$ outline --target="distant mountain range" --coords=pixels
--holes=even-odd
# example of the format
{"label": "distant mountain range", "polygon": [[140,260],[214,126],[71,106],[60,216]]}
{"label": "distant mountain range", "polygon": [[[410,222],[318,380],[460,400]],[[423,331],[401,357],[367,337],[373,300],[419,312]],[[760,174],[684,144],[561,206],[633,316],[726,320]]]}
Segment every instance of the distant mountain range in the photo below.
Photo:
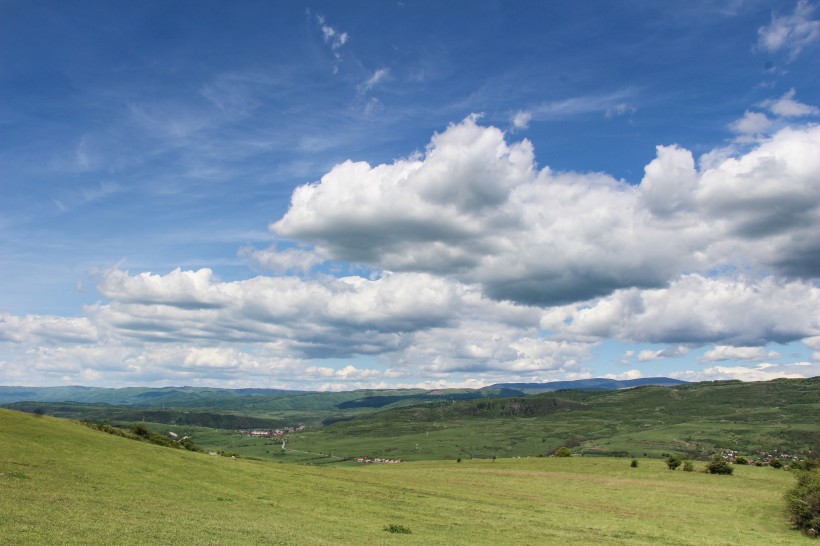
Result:
{"label": "distant mountain range", "polygon": [[51,402],[72,402],[121,405],[138,405],[142,406],[167,404],[184,406],[192,404],[208,406],[210,402],[227,398],[235,399],[243,397],[281,395],[296,393],[301,391],[274,389],[225,389],[201,387],[163,387],[159,388],[139,387],[111,388],[76,386],[52,387],[0,386],[0,405],[26,401]]}
{"label": "distant mountain range", "polygon": [[652,377],[627,380],[617,380],[602,378],[598,378],[567,381],[558,381],[542,383],[501,383],[492,385],[487,388],[510,389],[531,393],[536,392],[548,392],[562,390],[614,390],[644,386],[675,386],[687,383],[686,381],[663,377]]}
{"label": "distant mountain range", "polygon": [[256,399],[300,395],[332,399],[334,404],[345,403],[351,407],[379,407],[407,399],[469,399],[473,398],[515,396],[544,392],[573,389],[614,390],[648,385],[663,386],[676,386],[687,382],[663,377],[655,377],[630,380],[615,380],[602,378],[542,383],[502,383],[476,390],[464,389],[446,389],[438,391],[387,389],[330,393],[273,389],[227,389],[196,387],[173,387],[151,388],[145,387],[105,388],[78,386],[52,387],[28,387],[0,386],[0,405],[29,401],[46,402],[72,402],[131,406],[208,407],[232,405]]}

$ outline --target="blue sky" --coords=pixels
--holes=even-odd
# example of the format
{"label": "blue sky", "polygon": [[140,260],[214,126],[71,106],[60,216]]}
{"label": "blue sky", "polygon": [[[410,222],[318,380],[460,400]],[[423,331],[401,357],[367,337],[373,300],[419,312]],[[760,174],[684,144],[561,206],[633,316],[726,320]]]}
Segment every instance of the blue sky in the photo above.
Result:
{"label": "blue sky", "polygon": [[194,385],[345,389],[368,387],[472,387],[504,381],[540,381],[602,376],[756,380],[820,375],[820,77],[820,3],[807,1],[693,1],[684,6],[644,2],[48,2],[32,0],[0,4],[0,385]]}

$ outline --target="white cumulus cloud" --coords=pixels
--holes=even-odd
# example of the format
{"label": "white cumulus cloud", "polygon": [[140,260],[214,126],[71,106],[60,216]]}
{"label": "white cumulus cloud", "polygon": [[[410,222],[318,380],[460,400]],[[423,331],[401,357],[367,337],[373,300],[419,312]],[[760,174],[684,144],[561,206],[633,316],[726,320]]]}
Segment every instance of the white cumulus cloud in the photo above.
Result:
{"label": "white cumulus cloud", "polygon": [[532,119],[532,114],[527,111],[519,111],[513,116],[512,123],[514,129],[527,129]]}
{"label": "white cumulus cloud", "polygon": [[759,105],[769,109],[774,115],[788,118],[795,117],[816,116],[820,115],[820,108],[802,103],[794,99],[796,92],[794,88],[792,88],[778,99],[772,99],[764,101]]}
{"label": "white cumulus cloud", "polygon": [[690,152],[677,146],[660,146],[639,187],[596,173],[556,173],[536,166],[533,147],[527,139],[509,144],[499,128],[479,126],[473,116],[434,136],[425,153],[378,166],[349,161],[335,166],[318,182],[295,189],[288,214],[270,226],[277,236],[314,246],[322,256],[388,270],[424,272],[479,284],[488,296],[526,304],[547,306],[607,295],[621,288],[659,288],[686,272],[707,271],[717,266],[755,267],[792,277],[813,278],[820,274],[820,243],[815,235],[820,227],[820,127],[784,128],[743,155],[729,156],[698,170]]}
{"label": "white cumulus cloud", "polygon": [[782,356],[778,353],[773,351],[767,351],[762,347],[737,347],[733,346],[719,345],[704,354],[699,360],[709,362],[733,360],[762,361],[766,359],[773,359]]}
{"label": "white cumulus cloud", "polygon": [[743,117],[731,123],[729,127],[734,133],[745,136],[751,136],[763,134],[772,126],[772,122],[764,113],[756,112],[746,111]]}
{"label": "white cumulus cloud", "polygon": [[687,381],[705,381],[728,380],[755,381],[767,381],[779,378],[797,378],[812,377],[820,375],[820,365],[804,362],[780,365],[765,363],[750,367],[738,366],[717,366],[700,370],[692,370],[670,373],[671,377]]}
{"label": "white cumulus cloud", "polygon": [[647,362],[661,359],[678,357],[686,355],[691,350],[685,346],[677,346],[658,350],[653,350],[649,349],[640,351],[638,355],[638,360],[642,362]]}
{"label": "white cumulus cloud", "polygon": [[801,281],[784,282],[771,277],[760,280],[738,280],[708,278],[700,275],[685,275],[665,288],[648,290],[624,289],[590,304],[567,306],[546,311],[541,326],[553,330],[560,336],[589,340],[613,338],[625,341],[673,344],[704,344],[717,343],[738,346],[759,346],[771,342],[787,343],[820,334],[820,289],[813,284]]}

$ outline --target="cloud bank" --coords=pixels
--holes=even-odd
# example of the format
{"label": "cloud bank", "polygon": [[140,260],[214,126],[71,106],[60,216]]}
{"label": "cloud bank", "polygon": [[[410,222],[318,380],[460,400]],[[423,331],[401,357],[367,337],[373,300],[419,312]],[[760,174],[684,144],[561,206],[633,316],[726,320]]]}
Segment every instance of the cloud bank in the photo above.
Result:
{"label": "cloud bank", "polygon": [[[195,382],[204,369],[209,381],[229,386],[257,381],[306,388],[353,388],[358,386],[471,385],[498,381],[585,377],[596,347],[609,340],[667,346],[637,351],[638,363],[677,358],[704,347],[701,363],[741,361],[755,366],[721,366],[677,374],[682,378],[761,377],[820,374],[819,362],[771,363],[781,355],[763,347],[802,341],[817,351],[820,332],[820,158],[820,127],[814,124],[781,128],[772,134],[760,134],[745,150],[699,161],[687,150],[673,144],[658,147],[641,180],[633,183],[596,172],[557,172],[538,164],[533,146],[527,139],[513,141],[499,128],[481,125],[473,115],[433,136],[423,153],[376,166],[348,160],[333,167],[319,181],[296,188],[287,213],[269,227],[278,240],[290,242],[260,251],[246,246],[239,254],[260,269],[277,273],[238,281],[220,281],[210,269],[133,273],[115,268],[96,273],[100,302],[85,309],[82,318],[2,315],[0,369],[5,377],[22,381],[33,370],[55,382],[129,381],[146,383]],[[781,117],[807,110],[788,93],[765,107]],[[359,270],[360,274],[332,274],[341,266]]]}

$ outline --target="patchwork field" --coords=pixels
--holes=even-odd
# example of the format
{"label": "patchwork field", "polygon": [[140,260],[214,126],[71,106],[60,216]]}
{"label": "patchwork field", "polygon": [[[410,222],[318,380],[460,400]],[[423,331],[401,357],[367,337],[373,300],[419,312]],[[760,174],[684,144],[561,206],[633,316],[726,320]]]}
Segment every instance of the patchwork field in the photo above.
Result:
{"label": "patchwork field", "polygon": [[442,461],[348,467],[313,467],[206,455],[145,444],[95,431],[69,421],[0,409],[0,534],[5,544],[553,544],[582,543],[625,544],[805,544],[808,539],[790,529],[782,514],[782,494],[794,482],[790,473],[769,468],[739,467],[732,477],[667,470],[660,459],[640,459],[638,468],[630,468],[628,459],[588,457]]}

